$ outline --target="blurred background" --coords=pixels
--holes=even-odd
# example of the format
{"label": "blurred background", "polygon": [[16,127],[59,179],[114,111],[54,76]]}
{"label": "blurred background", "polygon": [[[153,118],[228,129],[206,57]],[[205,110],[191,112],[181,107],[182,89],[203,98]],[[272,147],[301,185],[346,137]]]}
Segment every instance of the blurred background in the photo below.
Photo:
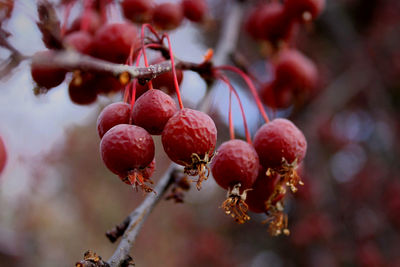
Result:
{"label": "blurred background", "polygon": [[[396,0],[327,0],[327,7],[316,21],[300,26],[295,46],[315,62],[319,71],[319,88],[308,101],[275,111],[268,109],[271,117],[288,117],[306,134],[308,149],[301,174],[305,183],[296,194],[287,198],[285,204],[289,219],[290,236],[271,237],[262,222],[267,216],[260,214],[249,214],[253,218],[245,225],[236,225],[219,207],[226,193],[210,178],[199,192],[193,187],[185,196],[185,203],[179,204],[162,200],[146,221],[131,254],[137,266],[247,266],[251,267],[284,266],[400,266],[400,179],[399,175],[400,95],[400,2]],[[0,80],[0,134],[6,146],[8,157],[6,166],[0,177],[0,266],[70,266],[82,258],[85,251],[90,249],[107,259],[117,247],[107,240],[104,233],[121,222],[145,197],[123,183],[105,167],[100,158],[96,121],[100,110],[108,104],[121,99],[121,95],[101,96],[95,103],[88,106],[75,105],[69,99],[66,82],[43,95],[35,96],[28,60],[23,62],[8,75]],[[202,26],[185,21],[179,28],[171,33],[172,44],[177,58],[199,63],[208,47],[214,47],[219,37],[218,30],[233,0],[209,1],[210,21]],[[12,34],[8,39],[22,54],[30,55],[44,48],[37,25],[36,1],[16,0],[11,17],[1,25]],[[241,29],[237,52],[245,57],[252,72],[262,81],[270,80],[269,65],[260,55],[261,46]],[[228,90],[217,82],[213,88],[209,112],[217,124],[220,142],[228,138]],[[206,84],[197,74],[186,71],[181,87],[184,105],[194,107],[200,103],[206,92]],[[232,78],[244,104],[252,136],[263,122],[244,85]],[[158,137],[154,137],[157,147],[157,167],[153,179],[157,181],[169,164]],[[243,138],[242,120],[234,100],[234,121],[237,134]],[[249,13],[249,7],[258,1],[243,1],[244,20]],[[11,53],[1,47],[0,58],[4,61]],[[71,11],[71,17],[78,16],[79,7]],[[117,14],[110,14],[116,20],[122,19]]]}

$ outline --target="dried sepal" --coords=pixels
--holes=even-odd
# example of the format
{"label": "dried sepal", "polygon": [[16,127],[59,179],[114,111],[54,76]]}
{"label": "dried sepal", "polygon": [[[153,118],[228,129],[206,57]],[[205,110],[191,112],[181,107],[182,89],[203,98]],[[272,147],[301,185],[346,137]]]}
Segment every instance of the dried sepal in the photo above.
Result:
{"label": "dried sepal", "polygon": [[148,183],[152,185],[155,183],[149,178],[148,178],[146,174],[144,169],[142,170],[138,169],[140,170],[133,170],[126,176],[122,178],[121,176],[121,180],[127,184],[131,185],[137,192],[139,187],[144,193],[156,192],[149,186],[145,184]]}
{"label": "dried sepal", "polygon": [[266,174],[269,176],[273,175],[276,173],[280,175],[282,183],[289,187],[293,193],[297,192],[298,188],[297,189],[297,185],[303,185],[305,184],[301,181],[301,177],[298,175],[296,170],[298,166],[298,162],[297,157],[292,163],[288,163],[286,159],[282,157],[282,163],[280,167],[278,168],[271,169],[271,168],[268,169]]}
{"label": "dried sepal", "polygon": [[195,180],[197,189],[200,190],[202,182],[208,179],[210,171],[209,166],[208,166],[211,159],[209,156],[209,152],[208,154],[207,152],[202,160],[199,155],[195,153],[194,152],[191,156],[191,160],[192,160],[191,164],[186,164],[183,172],[191,176],[198,176],[198,180]]}
{"label": "dried sepal", "polygon": [[225,214],[230,215],[237,223],[242,224],[249,220],[250,220],[250,218],[247,214],[248,209],[248,205],[245,202],[248,189],[243,191],[241,194],[240,191],[241,183],[237,183],[233,188],[228,190],[227,197],[227,199],[222,203],[221,208],[225,209]]}

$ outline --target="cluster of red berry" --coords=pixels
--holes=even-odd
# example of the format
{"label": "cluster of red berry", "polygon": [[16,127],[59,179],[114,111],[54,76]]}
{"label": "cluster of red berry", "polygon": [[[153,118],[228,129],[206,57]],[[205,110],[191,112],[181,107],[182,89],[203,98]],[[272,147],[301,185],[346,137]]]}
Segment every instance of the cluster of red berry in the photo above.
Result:
{"label": "cluster of red berry", "polygon": [[295,48],[289,48],[295,39],[298,26],[303,23],[309,22],[319,16],[325,5],[325,0],[287,0],[282,3],[278,1],[261,4],[251,11],[246,22],[246,30],[254,39],[265,42],[272,51],[279,51],[272,56],[273,74],[273,80],[263,85],[260,92],[263,102],[272,108],[286,108],[295,102],[300,102],[305,100],[312,95],[317,83],[318,77],[317,69],[314,63],[308,58]]}
{"label": "cluster of red berry", "polygon": [[204,21],[208,10],[207,3],[205,0],[183,0],[179,3],[174,3],[170,2],[158,4],[157,5],[151,0],[124,0],[121,4],[124,16],[128,19],[136,23],[151,23],[156,27],[162,30],[170,30],[175,29],[180,26],[184,18],[185,17],[191,21],[199,23]]}

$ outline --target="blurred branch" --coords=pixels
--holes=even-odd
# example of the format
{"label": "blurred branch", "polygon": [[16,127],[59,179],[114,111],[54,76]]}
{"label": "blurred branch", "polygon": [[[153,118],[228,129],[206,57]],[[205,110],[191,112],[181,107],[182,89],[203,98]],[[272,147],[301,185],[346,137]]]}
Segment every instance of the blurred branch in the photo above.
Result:
{"label": "blurred branch", "polygon": [[21,61],[25,59],[26,57],[19,52],[14,46],[10,44],[7,38],[11,35],[9,33],[0,27],[0,45],[11,52],[11,54],[7,59],[0,63],[0,78],[4,77],[5,76],[13,69],[19,65]]}

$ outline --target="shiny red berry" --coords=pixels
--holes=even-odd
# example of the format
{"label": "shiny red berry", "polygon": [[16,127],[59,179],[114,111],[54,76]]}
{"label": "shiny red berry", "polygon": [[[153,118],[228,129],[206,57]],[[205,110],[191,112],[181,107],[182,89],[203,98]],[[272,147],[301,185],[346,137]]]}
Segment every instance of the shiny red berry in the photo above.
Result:
{"label": "shiny red berry", "polygon": [[207,3],[205,0],[183,0],[181,3],[183,8],[184,16],[188,19],[194,22],[199,22],[203,21],[205,17],[208,10]]}
{"label": "shiny red berry", "polygon": [[137,30],[135,26],[130,23],[125,22],[121,23],[112,23],[104,25],[97,31],[95,37],[94,35],[92,50],[93,48],[93,55],[99,58],[107,60],[116,63],[125,63],[129,55],[132,45],[134,49],[137,43]]}
{"label": "shiny red berry", "polygon": [[66,73],[64,69],[48,65],[44,65],[38,61],[50,56],[51,56],[53,52],[49,50],[46,51],[43,51],[35,53],[32,59],[31,68],[31,74],[33,79],[37,84],[37,85],[45,88],[50,89],[59,85],[64,81]]}
{"label": "shiny red berry", "polygon": [[131,115],[131,109],[129,104],[122,102],[117,102],[109,105],[104,108],[100,114],[97,120],[97,131],[101,139],[107,131],[113,127],[120,124],[129,124]]}
{"label": "shiny red berry", "polygon": [[169,119],[177,112],[177,107],[175,101],[170,96],[159,90],[151,89],[153,90],[149,90],[137,99],[134,106],[132,114],[133,122],[134,124],[142,127],[147,130],[151,134],[156,135],[160,135]]}
{"label": "shiny red berry", "polygon": [[125,17],[133,22],[138,23],[147,23],[151,22],[154,6],[154,4],[152,0],[124,0],[121,4],[122,10]]}
{"label": "shiny red berry", "polygon": [[254,139],[254,146],[259,156],[261,165],[266,169],[273,169],[280,168],[285,164],[289,165],[294,163],[299,164],[305,156],[307,147],[307,142],[302,132],[289,120],[279,118],[281,119],[276,119],[263,125],[256,133]]}
{"label": "shiny red berry", "polygon": [[162,3],[157,6],[154,10],[153,17],[153,22],[156,27],[161,29],[164,30],[171,30],[177,28],[182,22],[184,17],[183,10],[181,6],[181,5],[174,3]]}

